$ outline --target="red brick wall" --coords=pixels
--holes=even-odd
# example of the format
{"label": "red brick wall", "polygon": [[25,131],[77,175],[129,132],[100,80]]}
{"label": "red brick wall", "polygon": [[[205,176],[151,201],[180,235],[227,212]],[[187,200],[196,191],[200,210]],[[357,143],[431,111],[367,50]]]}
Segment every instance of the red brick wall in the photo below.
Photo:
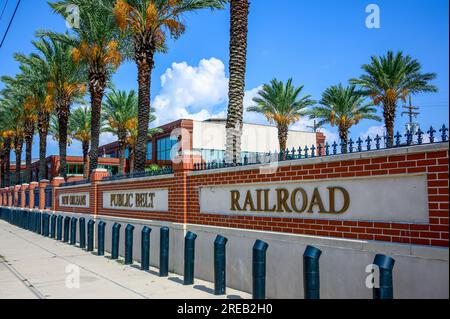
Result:
{"label": "red brick wall", "polygon": [[[54,192],[55,196],[54,197],[54,201],[53,206],[55,211],[62,211],[74,213],[92,214],[94,213],[95,199],[94,192],[92,187],[88,185],[83,185],[85,186],[73,187],[57,188]],[[76,194],[78,193],[89,193],[89,208],[63,207],[59,206],[59,196],[62,194]]]}
{"label": "red brick wall", "polygon": [[[283,167],[276,173],[271,175],[261,175],[258,170],[240,172],[236,171],[230,171],[226,173],[197,175],[190,178],[188,201],[193,204],[189,206],[188,223],[279,232],[367,240],[375,240],[400,243],[442,246],[447,247],[449,242],[449,217],[448,150],[405,155],[387,156],[353,160],[347,160],[334,162]],[[429,224],[416,224],[381,222],[311,219],[236,216],[209,215],[201,214],[198,199],[198,190],[200,186],[228,184],[236,184],[328,179],[371,176],[407,174],[426,173],[428,181],[429,203],[429,211],[430,215]]]}
{"label": "red brick wall", "polygon": [[[341,155],[327,158],[326,162],[310,159],[304,162],[298,161],[298,165],[280,167],[275,174],[260,174],[259,169],[237,170],[230,169],[204,172],[177,171],[174,175],[122,181],[113,183],[107,182],[71,188],[58,188],[55,194],[90,192],[90,209],[70,209],[55,205],[56,210],[86,213],[93,213],[97,210],[98,214],[119,217],[155,220],[267,231],[366,240],[448,247],[449,241],[449,189],[448,172],[449,164],[448,143],[439,145],[411,147],[390,152],[378,151],[369,152],[362,158],[354,159],[350,156]],[[423,173],[427,175],[428,191],[429,222],[425,224],[390,222],[376,222],[364,220],[352,221],[341,219],[334,220],[221,215],[201,214],[199,203],[199,188],[209,186],[291,181],[335,179],[354,177],[389,176],[414,174]],[[150,189],[169,188],[169,212],[142,212],[107,210],[102,207],[104,191]],[[98,196],[94,199],[94,187],[97,187]]]}

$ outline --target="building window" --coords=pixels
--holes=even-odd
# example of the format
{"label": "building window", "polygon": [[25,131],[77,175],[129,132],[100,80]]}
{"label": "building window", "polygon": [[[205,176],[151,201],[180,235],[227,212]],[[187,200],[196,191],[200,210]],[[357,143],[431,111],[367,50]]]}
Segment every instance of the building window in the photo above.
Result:
{"label": "building window", "polygon": [[84,173],[84,165],[82,164],[67,164],[66,168],[67,174],[72,175],[83,175]]}
{"label": "building window", "polygon": [[150,140],[147,144],[147,160],[149,161],[153,160],[153,142],[151,141]]}
{"label": "building window", "polygon": [[105,169],[108,171],[109,175],[117,175],[118,173],[118,166],[106,165],[98,165],[98,168]]}
{"label": "building window", "polygon": [[171,160],[171,151],[173,147],[173,146],[178,144],[178,140],[177,139],[173,139],[169,137],[164,138],[160,139],[157,142],[157,160],[160,161],[167,161]]}
{"label": "building window", "polygon": [[130,149],[129,148],[125,148],[125,150],[124,155],[125,159],[129,159],[130,151]]}

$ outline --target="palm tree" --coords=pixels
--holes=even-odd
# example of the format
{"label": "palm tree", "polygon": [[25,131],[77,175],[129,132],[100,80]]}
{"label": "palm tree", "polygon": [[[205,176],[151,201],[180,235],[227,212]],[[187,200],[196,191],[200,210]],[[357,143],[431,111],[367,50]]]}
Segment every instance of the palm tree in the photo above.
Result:
{"label": "palm tree", "polygon": [[55,107],[53,97],[49,92],[51,86],[49,84],[51,69],[45,56],[51,56],[52,52],[51,48],[47,49],[49,43],[43,43],[34,41],[33,44],[41,54],[33,53],[28,56],[16,53],[15,57],[21,64],[22,77],[25,82],[26,91],[30,93],[27,98],[28,103],[34,108],[37,118],[37,129],[39,137],[39,174],[38,179],[41,180],[46,177],[46,158],[47,138],[49,127],[50,116]]}
{"label": "palm tree", "polygon": [[[129,155],[129,159],[130,173],[133,173],[135,165],[134,165],[138,134],[138,119],[136,113],[136,117],[130,122],[130,126],[128,130],[127,142],[126,143],[130,150]],[[153,135],[161,133],[163,131],[159,128],[150,128],[147,132],[147,139],[152,137]],[[149,119],[150,123],[156,120],[156,117],[151,113]]]}
{"label": "palm tree", "polygon": [[248,112],[255,112],[263,114],[267,119],[271,123],[275,122],[277,125],[280,150],[283,154],[284,160],[286,154],[289,126],[299,120],[305,113],[305,109],[315,103],[314,101],[310,99],[311,95],[299,96],[304,87],[302,86],[295,88],[292,83],[292,79],[289,79],[285,85],[282,81],[278,81],[277,79],[273,79],[269,84],[265,84],[262,89],[258,92],[258,96],[253,99],[253,101],[256,105],[248,108]]}
{"label": "palm tree", "polygon": [[139,102],[138,132],[136,153],[135,170],[140,172],[145,170],[147,147],[147,133],[149,125],[150,115],[150,100],[151,72],[154,66],[154,56],[156,52],[164,52],[167,50],[166,43],[166,33],[176,40],[185,30],[185,26],[181,20],[184,13],[195,11],[206,8],[215,9],[222,9],[228,0],[137,0],[118,0],[115,5],[114,11],[119,29],[131,40],[134,48],[132,57],[137,65],[138,70]]}
{"label": "palm tree", "polygon": [[98,164],[98,152],[101,123],[101,113],[102,101],[107,83],[113,73],[119,66],[122,60],[121,49],[121,45],[126,45],[126,41],[119,41],[119,34],[112,9],[115,0],[62,0],[50,3],[54,11],[66,18],[71,14],[71,7],[76,6],[79,10],[79,26],[74,26],[72,30],[75,34],[75,37],[48,32],[41,33],[68,44],[72,45],[72,59],[78,66],[86,66],[87,70],[90,98],[91,96],[91,135],[90,168],[89,173],[96,169]]}
{"label": "palm tree", "polygon": [[[32,92],[31,95],[27,95],[28,91],[33,92],[33,88],[28,86],[28,82],[24,74],[19,74],[14,77],[2,76],[2,80],[7,86],[2,90],[2,94],[15,103],[12,110],[17,113],[17,118],[23,126],[21,129],[22,131],[22,136],[26,146],[26,154],[25,158],[26,162],[26,168],[23,180],[26,183],[30,183],[32,179],[31,165],[32,163],[32,147],[35,128],[35,124],[37,117],[34,106],[34,101],[35,97]],[[26,71],[26,66],[21,65],[21,70]]]}
{"label": "palm tree", "polygon": [[11,179],[10,164],[10,160],[12,145],[12,138],[13,134],[12,127],[15,124],[9,121],[11,115],[8,108],[4,104],[4,100],[0,102],[0,137],[2,140],[2,149],[3,153],[2,162],[2,181],[3,187],[9,187]]}
{"label": "palm tree", "polygon": [[249,0],[231,0],[230,56],[229,69],[230,76],[229,81],[229,101],[226,126],[226,149],[225,158],[228,163],[236,163],[241,157],[241,142],[243,122],[243,103],[245,92],[245,80],[247,56],[248,14],[249,16]]}
{"label": "palm tree", "polygon": [[340,84],[339,85],[330,87],[324,91],[320,103],[321,105],[315,107],[308,111],[311,119],[316,119],[320,120],[318,124],[319,125],[331,124],[331,126],[337,125],[339,130],[339,134],[342,144],[342,148],[345,153],[347,150],[349,129],[354,125],[357,125],[361,120],[366,119],[378,121],[382,121],[380,117],[376,115],[376,110],[373,103],[365,103],[365,97],[358,91],[354,85],[346,87],[344,87]]}
{"label": "palm tree", "polygon": [[89,146],[91,138],[91,112],[89,107],[84,106],[75,109],[72,114],[69,123],[69,131],[72,138],[81,142],[82,146],[83,160],[84,174],[84,178],[87,178],[89,175],[88,158]]}
{"label": "palm tree", "polygon": [[69,44],[58,40],[52,37],[48,38],[42,37],[40,41],[32,42],[45,60],[48,67],[47,72],[48,79],[47,86],[49,103],[54,103],[59,125],[59,144],[60,162],[59,175],[67,179],[67,172],[66,168],[68,125],[70,114],[70,108],[72,104],[80,99],[85,94],[86,88],[86,78],[83,71],[72,59],[72,51],[73,47]]}
{"label": "palm tree", "polygon": [[136,126],[136,120],[138,116],[138,97],[135,91],[131,91],[128,93],[124,91],[113,91],[106,95],[106,101],[103,106],[104,112],[104,120],[108,125],[105,126],[104,131],[114,134],[118,137],[119,157],[119,172],[123,174],[125,165],[125,150],[127,143],[128,132]]}
{"label": "palm tree", "polygon": [[375,105],[383,104],[383,113],[388,136],[388,145],[392,145],[394,138],[394,127],[396,114],[397,104],[400,99],[406,102],[407,97],[411,94],[416,94],[422,92],[437,92],[437,87],[428,83],[437,77],[437,73],[421,73],[422,67],[420,63],[408,55],[404,56],[402,52],[395,53],[388,51],[387,55],[379,57],[373,56],[370,64],[365,64],[361,67],[365,73],[357,79],[351,79],[349,83],[361,86],[363,95],[370,96],[373,100]]}

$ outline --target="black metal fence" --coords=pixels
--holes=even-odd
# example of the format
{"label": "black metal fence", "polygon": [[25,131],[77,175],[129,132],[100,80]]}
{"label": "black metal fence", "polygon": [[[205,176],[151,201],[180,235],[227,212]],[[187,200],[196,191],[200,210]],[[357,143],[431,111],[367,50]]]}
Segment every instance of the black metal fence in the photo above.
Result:
{"label": "black metal fence", "polygon": [[[392,144],[388,138],[377,135],[373,138],[369,136],[364,139],[360,137],[355,140],[350,138],[346,144],[343,140],[338,144],[336,141],[331,144],[327,142],[323,146],[322,144],[288,149],[281,152],[255,153],[255,155],[250,157],[246,155],[241,163],[227,163],[226,160],[198,163],[194,164],[194,170],[198,171],[259,164],[265,164],[279,162],[332,156],[344,154],[359,153],[371,151],[407,147],[415,145],[433,144],[447,142],[449,129],[444,124],[438,131],[432,127],[426,132],[423,132],[420,128],[414,135],[411,131],[403,135],[398,132],[394,137],[395,139]],[[439,132],[439,136],[435,135]]]}
{"label": "black metal fence", "polygon": [[142,172],[140,172],[125,174],[118,175],[108,176],[104,178],[103,177],[103,181],[116,181],[130,179],[148,177],[155,176],[159,176],[173,174],[173,169],[170,167],[166,167],[157,170],[153,170]]}

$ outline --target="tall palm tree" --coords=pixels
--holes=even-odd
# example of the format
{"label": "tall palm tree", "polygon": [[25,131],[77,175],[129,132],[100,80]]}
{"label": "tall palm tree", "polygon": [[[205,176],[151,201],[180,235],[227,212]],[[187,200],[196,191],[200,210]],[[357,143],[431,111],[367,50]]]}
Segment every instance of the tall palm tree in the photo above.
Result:
{"label": "tall palm tree", "polygon": [[258,96],[253,99],[253,103],[257,104],[246,109],[250,112],[255,112],[263,114],[267,119],[271,123],[275,122],[278,129],[278,135],[280,150],[284,153],[287,148],[287,143],[289,127],[291,125],[300,119],[305,113],[307,108],[315,103],[309,95],[300,96],[304,86],[296,87],[292,84],[292,79],[289,79],[286,84],[274,78],[269,84],[265,84],[262,89],[258,92]]}
{"label": "tall palm tree", "polygon": [[73,46],[72,53],[72,58],[75,63],[80,66],[85,66],[87,70],[89,91],[91,99],[91,130],[90,173],[97,168],[98,162],[98,152],[101,122],[101,113],[102,101],[107,83],[113,73],[119,66],[122,60],[121,47],[127,45],[126,41],[119,41],[119,34],[112,9],[114,4],[114,0],[62,0],[50,3],[54,11],[65,18],[69,18],[72,6],[76,6],[79,10],[79,26],[74,26],[72,30],[75,35],[74,37],[48,32],[41,33]]}
{"label": "tall palm tree", "polygon": [[358,78],[349,80],[351,84],[358,85],[362,88],[361,92],[365,95],[371,97],[376,105],[382,104],[384,118],[389,140],[387,144],[392,145],[394,138],[394,127],[396,115],[397,103],[401,100],[406,102],[407,97],[411,94],[416,94],[422,92],[437,92],[437,87],[428,83],[437,77],[437,73],[422,73],[422,67],[419,62],[408,55],[404,56],[402,52],[393,53],[392,51],[388,51],[387,55],[379,57],[373,56],[370,64],[365,64],[361,67],[365,73]]}
{"label": "tall palm tree", "polygon": [[230,36],[229,89],[229,101],[226,126],[226,147],[225,158],[228,163],[236,163],[241,157],[241,142],[243,122],[243,104],[245,92],[245,80],[247,57],[247,40],[248,30],[249,0],[231,0]]}
{"label": "tall palm tree", "polygon": [[4,100],[0,100],[0,136],[2,140],[2,148],[3,152],[2,163],[2,186],[6,187],[10,186],[11,177],[10,166],[10,161],[12,145],[12,138],[13,134],[12,127],[15,124],[9,121],[11,115],[8,108],[4,104]]}
{"label": "tall palm tree", "polygon": [[[59,41],[55,38],[49,37],[50,38],[42,37],[40,41],[33,42],[34,45],[45,60],[48,67],[47,71],[48,81],[47,86],[49,103],[54,103],[59,125],[59,145],[60,161],[59,176],[67,178],[66,162],[67,150],[68,125],[71,105],[78,100],[85,94],[86,88],[86,79],[83,68],[80,68],[72,59],[72,46],[65,42]],[[42,32],[37,34],[42,35]]]}
{"label": "tall palm tree", "polygon": [[331,124],[331,126],[338,126],[340,139],[341,139],[343,151],[347,151],[349,129],[353,126],[358,124],[361,120],[366,119],[378,121],[382,121],[380,117],[376,115],[376,110],[373,103],[365,103],[365,97],[358,91],[354,85],[345,87],[340,84],[339,85],[330,87],[324,91],[320,103],[321,105],[315,107],[308,111],[311,119],[319,119],[319,125]]}
{"label": "tall palm tree", "polygon": [[81,142],[82,146],[83,160],[84,173],[84,178],[87,178],[89,175],[88,158],[89,146],[91,139],[91,112],[89,106],[84,106],[75,109],[72,114],[69,123],[69,131],[72,138]]}
{"label": "tall palm tree", "polygon": [[[18,74],[14,77],[3,76],[2,80],[7,86],[2,90],[2,94],[15,102],[14,108],[12,110],[17,113],[17,120],[20,116],[20,122],[23,126],[22,128],[23,137],[26,147],[26,154],[25,158],[26,166],[24,177],[22,182],[29,183],[32,181],[32,173],[31,169],[32,159],[32,147],[35,128],[35,123],[37,118],[34,101],[35,97],[33,94],[33,88],[28,86],[28,82],[25,74]],[[22,71],[26,71],[27,67],[21,64],[20,68]]]}
{"label": "tall palm tree", "polygon": [[118,91],[114,90],[106,95],[106,101],[103,106],[104,112],[104,120],[107,124],[104,129],[104,132],[112,133],[118,137],[119,157],[119,172],[123,174],[125,165],[125,149],[127,145],[127,139],[129,131],[133,129],[136,125],[136,120],[138,117],[138,97],[135,91],[131,91],[128,93],[124,91]]}
{"label": "tall palm tree", "polygon": [[[136,113],[136,117],[130,122],[130,126],[128,130],[127,136],[126,143],[129,148],[130,152],[129,153],[129,157],[130,173],[133,173],[135,165],[134,164],[137,145],[138,133],[138,119]],[[150,128],[147,132],[147,139],[151,137],[156,134],[162,133],[162,130],[159,128]],[[150,123],[156,120],[156,117],[152,114],[150,114]]]}
{"label": "tall palm tree", "polygon": [[16,53],[15,57],[21,64],[22,77],[25,82],[26,90],[29,94],[27,98],[28,103],[33,107],[37,116],[37,129],[39,137],[39,174],[38,179],[41,180],[46,177],[46,157],[47,139],[49,127],[50,116],[54,110],[55,106],[54,100],[51,91],[50,77],[52,70],[49,65],[46,57],[51,56],[53,52],[51,48],[47,49],[49,43],[43,43],[35,41],[33,43],[40,53],[33,53],[28,56]]}
{"label": "tall palm tree", "polygon": [[154,66],[154,56],[156,52],[164,52],[167,50],[166,43],[167,32],[172,38],[177,39],[185,30],[185,26],[181,20],[184,13],[195,11],[206,8],[215,9],[222,9],[227,0],[117,0],[115,6],[114,11],[119,29],[124,32],[131,41],[134,48],[132,55],[138,69],[139,103],[138,131],[135,166],[136,171],[145,171],[147,147],[147,133],[149,125],[150,115],[150,100],[151,72]]}

